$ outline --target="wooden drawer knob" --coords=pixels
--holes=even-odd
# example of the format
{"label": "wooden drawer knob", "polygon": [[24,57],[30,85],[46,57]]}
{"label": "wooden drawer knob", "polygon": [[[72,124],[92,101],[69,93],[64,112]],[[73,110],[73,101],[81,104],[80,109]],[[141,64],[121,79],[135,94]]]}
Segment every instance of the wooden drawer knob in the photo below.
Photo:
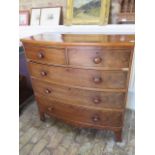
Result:
{"label": "wooden drawer knob", "polygon": [[45,93],[48,94],[52,93],[51,92],[51,90],[47,89],[45,89]]}
{"label": "wooden drawer knob", "polygon": [[96,56],[93,60],[95,64],[97,64],[101,63],[102,59],[103,58],[97,57]]}
{"label": "wooden drawer knob", "polygon": [[46,76],[47,74],[47,72],[43,71],[41,73],[42,76]]}
{"label": "wooden drawer knob", "polygon": [[92,117],[93,122],[99,122],[100,121],[100,117],[97,115],[96,115]]}
{"label": "wooden drawer knob", "polygon": [[48,111],[53,111],[54,109],[54,107],[48,107],[48,109],[47,107]]}
{"label": "wooden drawer knob", "polygon": [[40,59],[44,58],[44,54],[41,52],[40,51],[37,55],[39,59]]}
{"label": "wooden drawer knob", "polygon": [[102,82],[102,78],[100,77],[94,77],[93,79],[94,83],[101,83]]}
{"label": "wooden drawer knob", "polygon": [[93,100],[93,101],[95,104],[99,104],[101,101],[102,100],[98,97],[95,97]]}

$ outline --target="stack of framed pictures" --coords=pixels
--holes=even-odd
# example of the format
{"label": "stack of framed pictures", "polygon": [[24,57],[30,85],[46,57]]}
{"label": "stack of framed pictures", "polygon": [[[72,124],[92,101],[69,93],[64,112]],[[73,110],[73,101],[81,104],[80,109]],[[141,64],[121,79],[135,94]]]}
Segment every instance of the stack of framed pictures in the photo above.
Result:
{"label": "stack of framed pictures", "polygon": [[61,16],[61,7],[48,7],[44,8],[32,8],[31,11],[31,18],[30,25],[37,25],[48,26],[52,26],[59,25],[60,24]]}

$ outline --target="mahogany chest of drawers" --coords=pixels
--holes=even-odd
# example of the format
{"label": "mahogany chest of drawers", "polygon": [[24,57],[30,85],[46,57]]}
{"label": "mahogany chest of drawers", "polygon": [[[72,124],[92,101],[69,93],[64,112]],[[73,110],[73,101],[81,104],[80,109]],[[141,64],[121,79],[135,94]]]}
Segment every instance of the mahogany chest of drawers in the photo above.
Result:
{"label": "mahogany chest of drawers", "polygon": [[33,88],[38,106],[41,120],[45,120],[45,114],[52,116],[71,124],[81,127],[88,127],[92,128],[112,130],[115,134],[116,141],[121,141],[121,137],[123,125],[126,102],[127,97],[131,66],[134,47],[134,35],[101,35],[62,34],[54,34],[46,33],[26,38],[21,40],[23,44]]}

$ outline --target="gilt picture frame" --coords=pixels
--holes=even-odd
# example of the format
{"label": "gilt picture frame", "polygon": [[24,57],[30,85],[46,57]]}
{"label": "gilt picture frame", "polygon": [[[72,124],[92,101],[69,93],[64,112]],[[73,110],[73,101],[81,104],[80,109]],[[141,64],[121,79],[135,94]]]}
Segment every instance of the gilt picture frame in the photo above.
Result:
{"label": "gilt picture frame", "polygon": [[91,25],[103,25],[108,24],[109,15],[110,1],[111,0],[67,0],[67,8],[65,21],[65,25],[86,25],[90,24]]}

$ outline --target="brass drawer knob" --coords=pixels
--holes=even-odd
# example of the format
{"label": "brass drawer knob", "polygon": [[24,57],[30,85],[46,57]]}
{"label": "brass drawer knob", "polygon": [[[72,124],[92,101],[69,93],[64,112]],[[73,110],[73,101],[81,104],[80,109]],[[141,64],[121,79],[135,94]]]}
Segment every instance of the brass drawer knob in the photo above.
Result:
{"label": "brass drawer knob", "polygon": [[47,89],[45,89],[45,93],[48,94],[52,93],[51,92],[51,90]]}
{"label": "brass drawer knob", "polygon": [[40,51],[37,55],[38,58],[40,59],[44,58],[44,54],[41,52]]}
{"label": "brass drawer knob", "polygon": [[41,73],[42,76],[46,76],[47,74],[47,72],[43,71]]}
{"label": "brass drawer knob", "polygon": [[95,97],[93,100],[93,101],[95,104],[99,104],[101,101],[102,100],[98,97]]}
{"label": "brass drawer knob", "polygon": [[94,77],[93,79],[94,83],[98,83],[97,84],[102,82],[102,78],[100,77]]}
{"label": "brass drawer knob", "polygon": [[93,122],[99,122],[100,121],[100,117],[97,115],[96,115],[92,117]]}
{"label": "brass drawer knob", "polygon": [[95,57],[93,60],[95,64],[98,64],[102,62],[102,58],[100,57]]}
{"label": "brass drawer knob", "polygon": [[54,107],[48,107],[48,109],[47,107],[48,111],[53,111],[54,109]]}

